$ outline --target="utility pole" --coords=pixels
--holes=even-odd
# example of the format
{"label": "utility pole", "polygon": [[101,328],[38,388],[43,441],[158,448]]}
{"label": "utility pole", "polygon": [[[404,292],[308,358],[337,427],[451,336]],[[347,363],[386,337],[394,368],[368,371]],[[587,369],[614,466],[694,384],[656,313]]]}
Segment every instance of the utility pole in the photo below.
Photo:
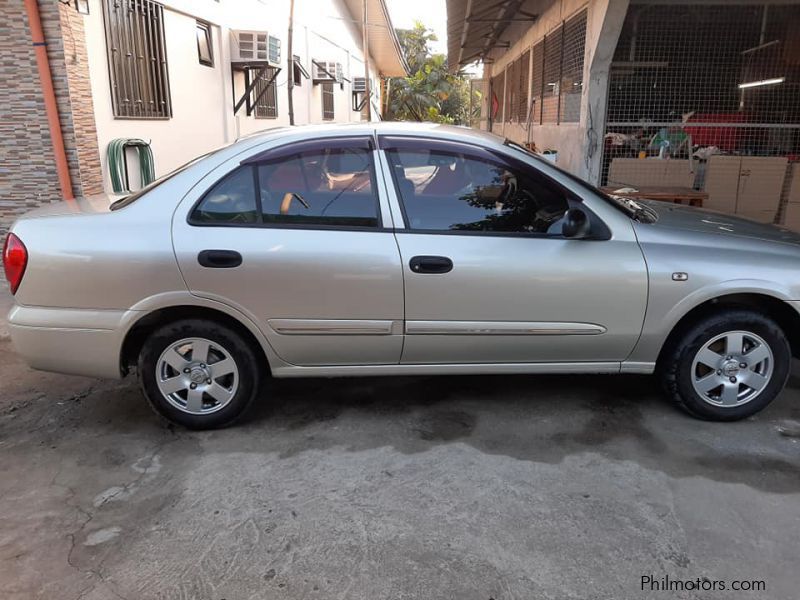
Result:
{"label": "utility pole", "polygon": [[287,86],[288,96],[288,107],[289,121],[290,125],[294,125],[293,86],[294,88],[294,70],[293,47],[293,24],[294,0],[290,0],[289,18],[288,27],[288,56],[287,60],[288,70]]}
{"label": "utility pole", "polygon": [[368,27],[367,0],[363,0],[363,45],[365,72],[365,81],[366,111],[367,121],[371,121],[371,98],[370,71],[369,66]]}

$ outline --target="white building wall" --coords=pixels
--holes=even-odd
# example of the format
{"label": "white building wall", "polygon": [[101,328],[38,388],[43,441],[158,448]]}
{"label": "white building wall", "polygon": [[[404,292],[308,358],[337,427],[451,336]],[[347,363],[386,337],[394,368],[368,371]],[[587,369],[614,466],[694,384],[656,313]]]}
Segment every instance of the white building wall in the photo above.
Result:
{"label": "white building wall", "polygon": [[493,64],[486,67],[485,76],[487,80],[503,70],[523,53],[566,20],[582,10],[587,8],[587,22],[583,86],[580,121],[575,123],[533,125],[527,130],[521,123],[505,123],[502,116],[503,106],[499,110],[492,128],[493,132],[502,135],[520,143],[533,142],[539,150],[554,150],[558,151],[557,164],[590,181],[597,182],[599,175],[606,106],[608,71],[630,0],[561,0],[552,3],[539,17],[535,23]]}
{"label": "white building wall", "polygon": [[[156,177],[165,174],[195,157],[250,133],[289,124],[287,82],[289,0],[163,0],[166,48],[173,117],[166,120],[117,119],[113,114],[103,16],[102,0],[90,0],[90,15],[85,17],[86,41],[93,101],[105,188],[111,190],[107,164],[106,149],[110,141],[117,138],[139,138],[150,142],[155,161]],[[293,52],[311,75],[312,59],[342,62],[346,80],[364,74],[361,32],[342,0],[295,0]],[[265,30],[281,40],[281,71],[276,78],[278,118],[270,119],[247,116],[244,104],[235,117],[230,62],[230,30]],[[322,87],[304,78],[300,86],[293,89],[295,124],[322,123]],[[195,29],[197,18],[212,24],[214,67],[201,65],[198,60]],[[335,83],[335,122],[361,121],[361,114],[351,110],[351,83],[345,81],[342,89]],[[373,102],[380,106],[377,70],[372,68],[372,78],[375,85]],[[239,72],[236,76],[237,101],[244,91],[243,76]],[[130,168],[131,186],[136,188],[136,169]]]}

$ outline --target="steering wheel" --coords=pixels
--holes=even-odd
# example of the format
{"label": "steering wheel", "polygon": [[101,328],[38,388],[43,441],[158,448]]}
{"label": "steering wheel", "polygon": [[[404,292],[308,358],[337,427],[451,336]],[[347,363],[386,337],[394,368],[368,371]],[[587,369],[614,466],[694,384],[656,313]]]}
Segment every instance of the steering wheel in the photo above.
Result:
{"label": "steering wheel", "polygon": [[531,231],[538,232],[545,232],[549,225],[549,221],[541,216],[544,206],[543,204],[534,194],[527,190],[518,188],[515,180],[514,183],[508,185],[508,189],[503,195],[501,200],[503,204],[515,206],[516,211],[520,214],[531,214],[533,217],[527,228]]}

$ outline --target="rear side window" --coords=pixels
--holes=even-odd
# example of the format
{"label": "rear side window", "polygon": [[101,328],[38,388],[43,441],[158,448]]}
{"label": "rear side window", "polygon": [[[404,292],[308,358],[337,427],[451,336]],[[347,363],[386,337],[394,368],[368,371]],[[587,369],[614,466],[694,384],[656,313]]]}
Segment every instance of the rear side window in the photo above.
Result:
{"label": "rear side window", "polygon": [[259,221],[259,215],[257,210],[255,182],[252,167],[241,167],[219,181],[205,196],[193,212],[191,220],[200,223],[231,224],[253,224]]}
{"label": "rear side window", "polygon": [[291,158],[265,163],[258,166],[258,174],[264,223],[275,223],[367,227],[376,227],[378,223],[378,200],[374,190],[372,170],[372,156],[369,151],[357,148],[343,148],[306,152]]}
{"label": "rear side window", "polygon": [[419,149],[397,149],[386,151],[403,205],[409,229],[439,231],[487,232],[554,234],[560,232],[560,221],[569,207],[568,200],[563,192],[536,179],[524,171],[500,163],[455,152]]}
{"label": "rear side window", "polygon": [[271,161],[244,165],[221,180],[204,196],[191,215],[190,222],[201,224],[253,224],[320,227],[354,227],[377,228],[379,221],[378,199],[375,192],[373,163],[371,151],[358,148],[332,148],[305,152]]}

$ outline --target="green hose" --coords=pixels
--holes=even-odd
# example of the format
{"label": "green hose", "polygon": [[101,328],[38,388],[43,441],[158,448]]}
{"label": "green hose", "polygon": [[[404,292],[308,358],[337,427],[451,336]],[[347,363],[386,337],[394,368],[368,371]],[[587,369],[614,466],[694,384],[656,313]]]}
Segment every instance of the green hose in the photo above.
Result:
{"label": "green hose", "polygon": [[143,140],[133,138],[129,139],[119,138],[111,141],[107,148],[108,165],[113,191],[117,193],[130,193],[130,186],[127,168],[126,149],[132,147],[136,149],[139,163],[139,172],[142,188],[155,180],[154,158],[149,144]]}

